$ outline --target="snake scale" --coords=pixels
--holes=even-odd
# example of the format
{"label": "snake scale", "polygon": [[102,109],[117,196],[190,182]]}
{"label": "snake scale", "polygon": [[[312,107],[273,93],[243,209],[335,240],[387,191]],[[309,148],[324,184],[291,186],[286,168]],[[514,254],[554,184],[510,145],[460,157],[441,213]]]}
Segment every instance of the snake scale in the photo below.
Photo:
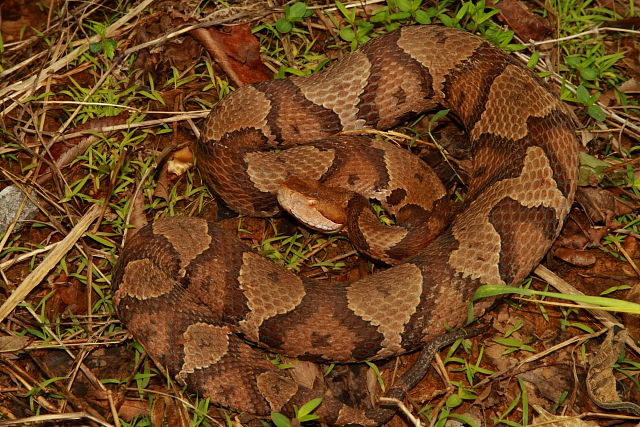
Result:
{"label": "snake scale", "polygon": [[[410,26],[379,36],[316,74],[253,84],[234,91],[211,111],[196,149],[199,169],[207,182],[235,211],[264,217],[278,211],[273,189],[288,176],[307,172],[307,178],[333,180],[344,163],[335,153],[350,150],[326,145],[337,132],[367,128],[388,129],[413,116],[440,106],[451,110],[468,134],[473,163],[463,210],[425,248],[397,249],[403,259],[387,269],[353,282],[329,283],[299,276],[263,258],[217,225],[198,218],[178,217],[157,220],[127,241],[114,274],[113,291],[119,317],[152,357],[189,388],[223,406],[263,416],[275,411],[292,414],[294,406],[324,394],[319,384],[302,384],[264,358],[265,350],[312,361],[343,363],[382,359],[419,349],[445,333],[445,329],[464,326],[470,299],[479,284],[517,285],[539,262],[557,236],[570,209],[576,188],[578,147],[573,125],[558,99],[535,74],[486,41],[462,31],[436,26]],[[373,138],[341,136],[372,147],[372,156],[359,149],[354,149],[376,166],[371,178],[383,201],[400,216],[408,211],[421,217],[438,205],[441,196],[422,202],[409,201],[410,188],[400,188],[395,184],[405,167]],[[316,412],[327,423],[377,424],[381,422],[368,408],[354,408],[327,396]],[[269,170],[261,170],[256,146],[281,148],[317,139],[325,141],[293,149],[291,156],[272,150],[266,156],[280,156]],[[388,252],[405,244],[404,234],[390,240]],[[416,173],[407,177],[414,187],[425,181],[425,175]],[[349,174],[335,179],[357,184],[361,177]],[[475,315],[481,315],[489,303],[475,304]]]}

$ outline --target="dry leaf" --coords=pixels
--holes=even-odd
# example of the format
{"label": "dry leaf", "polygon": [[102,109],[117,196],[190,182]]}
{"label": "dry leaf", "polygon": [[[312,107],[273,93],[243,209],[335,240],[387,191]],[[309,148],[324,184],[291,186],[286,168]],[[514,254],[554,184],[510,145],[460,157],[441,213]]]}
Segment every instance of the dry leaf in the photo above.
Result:
{"label": "dry leaf", "polygon": [[297,383],[306,387],[312,390],[317,377],[318,378],[322,379],[322,374],[317,364],[310,362],[293,359],[283,358],[283,363],[291,364],[293,368],[287,370],[287,371]]}
{"label": "dry leaf", "polygon": [[167,396],[159,396],[154,402],[150,415],[151,426],[161,426],[165,425],[167,426],[186,427],[190,424],[181,416],[181,412],[177,405],[176,400]]}
{"label": "dry leaf", "polygon": [[15,352],[21,350],[27,346],[31,342],[31,338],[24,336],[19,336],[9,335],[7,336],[0,336],[0,353],[11,352]]}
{"label": "dry leaf", "polygon": [[618,198],[610,191],[598,188],[586,187],[580,187],[576,194],[576,199],[580,205],[584,208],[591,221],[595,223],[603,223],[607,224],[612,217],[627,214],[633,212],[633,208],[623,201]]}
{"label": "dry leaf", "polygon": [[577,249],[559,248],[554,251],[554,256],[568,263],[578,266],[584,267],[593,265],[596,261],[596,256],[590,251]]}
{"label": "dry leaf", "polygon": [[624,93],[633,92],[639,92],[640,90],[640,82],[633,78],[624,82],[620,85],[618,89],[622,92]]}
{"label": "dry leaf", "polygon": [[501,16],[508,25],[521,38],[526,41],[533,40],[543,40],[547,38],[552,34],[552,30],[547,20],[531,12],[527,7],[524,2],[513,0],[503,0],[493,6],[501,11]]}
{"label": "dry leaf", "polygon": [[261,60],[259,42],[251,32],[251,27],[247,24],[229,26],[219,30],[212,28],[207,30],[201,28],[191,31],[191,35],[199,40],[216,60],[235,85],[240,86],[271,79],[271,75]]}
{"label": "dry leaf", "polygon": [[167,162],[167,172],[179,176],[183,174],[193,166],[193,153],[189,147],[184,147],[177,151],[172,154]]}

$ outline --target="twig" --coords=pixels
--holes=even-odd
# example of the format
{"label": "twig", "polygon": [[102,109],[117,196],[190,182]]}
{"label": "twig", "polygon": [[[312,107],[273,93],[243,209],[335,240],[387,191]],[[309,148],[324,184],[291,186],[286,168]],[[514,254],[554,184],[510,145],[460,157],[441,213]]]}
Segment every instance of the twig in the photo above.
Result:
{"label": "twig", "polygon": [[[127,130],[135,128],[148,127],[156,126],[161,124],[182,121],[197,118],[204,118],[208,115],[209,111],[194,111],[194,112],[178,114],[167,118],[142,121],[135,123],[127,123],[109,126],[103,126],[98,129],[93,128],[71,133],[65,134],[58,139],[63,141],[76,138],[88,134],[92,134],[98,132],[104,133],[121,130]],[[23,128],[26,133],[31,133],[35,132],[34,130]],[[48,134],[44,132],[42,134],[46,136]]]}
{"label": "twig", "polygon": [[101,204],[94,204],[69,233],[47,256],[23,281],[13,292],[2,305],[0,308],[0,322],[4,320],[16,307],[44,278],[49,272],[53,268],[57,265],[60,260],[70,249],[88,228],[93,221],[97,218],[101,209]]}
{"label": "twig", "polygon": [[114,426],[84,412],[70,412],[72,413],[56,414],[52,414],[40,415],[29,417],[13,420],[0,421],[0,426],[10,426],[14,425],[23,426],[29,424],[41,423],[55,421],[75,420],[88,419],[106,427],[112,427]]}
{"label": "twig", "polygon": [[597,28],[572,35],[559,38],[536,41],[526,43],[526,45],[531,46],[536,46],[545,44],[554,43],[565,41],[573,39],[580,38],[586,35],[597,34],[604,32],[620,32],[636,34],[640,34],[640,31],[620,28],[608,27],[601,27]]}
{"label": "twig", "polygon": [[419,419],[416,418],[411,412],[404,404],[403,402],[397,399],[393,398],[384,397],[380,397],[379,401],[388,404],[392,404],[396,406],[407,418],[413,426],[418,427],[422,427],[422,424]]}

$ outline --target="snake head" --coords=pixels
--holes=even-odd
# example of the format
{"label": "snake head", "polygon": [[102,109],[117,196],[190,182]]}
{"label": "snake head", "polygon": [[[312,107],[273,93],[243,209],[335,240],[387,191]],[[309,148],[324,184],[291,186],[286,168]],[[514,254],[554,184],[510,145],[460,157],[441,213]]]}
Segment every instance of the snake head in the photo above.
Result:
{"label": "snake head", "polygon": [[300,222],[313,229],[326,233],[335,233],[343,230],[347,222],[346,206],[350,197],[353,193],[342,189],[323,185],[313,180],[305,179],[293,176],[289,178],[280,185],[277,194],[277,198],[280,205]]}

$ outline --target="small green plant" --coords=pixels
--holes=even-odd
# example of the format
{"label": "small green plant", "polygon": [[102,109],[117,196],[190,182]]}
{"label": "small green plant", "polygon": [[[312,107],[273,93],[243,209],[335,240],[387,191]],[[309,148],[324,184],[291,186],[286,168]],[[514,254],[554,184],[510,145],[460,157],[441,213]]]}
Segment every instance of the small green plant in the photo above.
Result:
{"label": "small green plant", "polygon": [[153,77],[151,74],[148,74],[149,84],[149,91],[144,90],[140,90],[138,93],[154,101],[156,101],[163,105],[166,105],[161,92],[155,90],[155,85]]}
{"label": "small green plant", "polygon": [[621,285],[619,286],[614,286],[607,289],[601,292],[600,295],[603,296],[619,291],[632,289],[630,285]]}
{"label": "small green plant", "polygon": [[587,108],[587,113],[594,119],[598,121],[605,121],[606,116],[602,108],[596,104],[597,101],[601,95],[599,92],[595,92],[592,96],[589,92],[583,85],[579,85],[576,89],[575,98],[568,97],[566,100],[576,102],[583,105]]}
{"label": "small green plant", "polygon": [[452,27],[465,28],[474,32],[491,23],[490,18],[498,14],[499,10],[495,8],[487,6],[485,1],[483,0],[476,2],[464,1],[453,17],[444,14],[439,17],[445,25]]}
{"label": "small green plant", "polygon": [[586,153],[579,153],[579,171],[578,186],[584,186],[597,185],[607,177],[611,176],[606,173],[611,166],[610,164]]}
{"label": "small green plant", "polygon": [[526,351],[534,353],[535,349],[527,344],[532,341],[532,338],[528,338],[523,341],[515,338],[498,337],[493,339],[493,341],[499,344],[508,348],[501,353],[504,355],[510,354],[519,351]]}
{"label": "small green plant", "polygon": [[321,266],[330,268],[333,270],[339,270],[345,266],[345,263],[334,260],[317,259],[331,243],[343,237],[337,235],[328,237],[319,233],[314,233],[307,237],[299,233],[290,236],[279,234],[274,221],[270,221],[275,237],[265,238],[259,242],[257,249],[259,253],[276,263],[281,265],[290,270],[299,271],[304,264],[313,267]]}
{"label": "small green plant", "polygon": [[493,374],[493,372],[480,366],[484,353],[484,346],[481,346],[478,356],[476,359],[475,363],[471,363],[465,358],[453,356],[459,348],[462,348],[466,354],[471,355],[472,341],[467,339],[459,339],[451,346],[447,353],[447,355],[443,361],[444,365],[453,364],[458,364],[462,367],[452,369],[453,372],[464,372],[469,385],[473,386],[475,379],[478,374],[487,375]]}
{"label": "small green plant", "polygon": [[569,320],[569,317],[573,314],[578,314],[578,309],[568,309],[560,308],[563,316],[560,320],[560,326],[563,331],[570,327],[574,327],[579,329],[587,333],[594,333],[594,330],[590,327],[580,322],[574,322]]}
{"label": "small green plant", "polygon": [[272,358],[267,357],[267,361],[268,360],[279,369],[285,370],[283,369],[289,369],[294,368],[294,365],[282,362],[281,356],[280,355],[276,355]]}
{"label": "small green plant", "polygon": [[302,22],[307,17],[313,14],[313,9],[308,9],[306,3],[302,2],[296,2],[290,5],[285,5],[284,10],[284,17],[279,19],[275,24],[275,27],[277,31],[283,34],[291,33],[296,23]]}
{"label": "small green plant", "polygon": [[387,0],[387,5],[374,11],[371,17],[370,21],[376,23],[384,23],[386,31],[391,31],[399,27],[400,23],[412,20],[419,24],[430,24],[432,19],[437,13],[437,9],[431,8],[426,10],[419,8],[424,0]]}
{"label": "small green plant", "polygon": [[128,422],[125,421],[120,418],[120,423],[122,427],[147,427],[151,426],[151,422],[147,416],[143,417],[136,417],[131,420]]}
{"label": "small green plant", "polygon": [[[457,387],[457,392],[448,396],[444,406],[437,415],[437,419],[434,425],[436,427],[444,427],[450,419],[455,419],[473,427],[479,427],[473,420],[466,416],[459,414],[452,413],[452,410],[459,407],[466,400],[475,400],[478,396],[470,389],[465,387],[461,384],[457,382],[451,382],[451,384]],[[425,408],[419,412],[421,414],[425,414]]]}
{"label": "small green plant", "polygon": [[[434,19],[441,22],[448,27],[463,29],[474,33],[478,33],[487,40],[499,47],[509,52],[517,50],[522,50],[526,46],[516,43],[512,43],[514,35],[514,31],[505,31],[490,19],[500,12],[497,9],[486,5],[486,1],[482,0],[477,2],[466,1],[462,3],[453,16],[447,13],[446,8],[434,12],[428,11],[428,15],[434,15]],[[444,2],[443,6],[449,5],[449,2]]]}
{"label": "small green plant", "polygon": [[382,376],[382,375],[377,365],[376,365],[372,362],[368,361],[364,361],[374,373],[378,382],[379,385],[383,393],[387,390],[386,389]]}
{"label": "small green plant", "polygon": [[626,353],[624,350],[619,357],[614,367],[615,371],[619,372],[627,377],[634,385],[636,389],[640,390],[640,382],[637,377],[640,370],[640,362],[635,361],[630,359],[626,357]]}
{"label": "small green plant", "polygon": [[[501,415],[499,418],[493,418],[494,425],[503,424],[513,427],[518,427],[528,425],[529,421],[529,412],[528,397],[524,381],[519,377],[517,377],[519,387],[521,392],[510,404]],[[522,414],[521,423],[508,420],[507,418],[521,402],[521,410]]]}
{"label": "small green plant", "polygon": [[612,67],[621,59],[624,57],[624,52],[618,52],[613,54],[605,55],[598,54],[602,47],[597,44],[593,47],[583,54],[577,54],[569,55],[564,58],[564,63],[571,69],[577,72],[582,82],[594,88],[598,80],[602,79],[615,81],[617,77],[615,73],[611,71]]}
{"label": "small green plant", "polygon": [[[218,88],[217,92],[218,100],[220,100],[227,96],[232,89],[233,89],[227,80],[222,78],[216,74],[211,63],[207,61],[206,63],[205,61],[206,71],[204,74],[209,81],[209,83],[202,88],[204,92],[208,91],[214,88]],[[207,108],[211,108],[210,104]]]}
{"label": "small green plant", "polygon": [[583,303],[597,306],[604,310],[640,314],[640,304],[606,297],[571,294],[566,294],[543,291],[539,291],[502,285],[481,285],[476,291],[473,297],[473,301],[483,298],[501,295],[515,294],[528,297],[539,296],[555,298],[571,301],[575,303]]}
{"label": "small green plant", "polygon": [[357,18],[357,12],[355,8],[349,10],[343,3],[338,0],[336,0],[336,6],[349,26],[340,29],[339,34],[343,40],[351,43],[351,49],[354,50],[360,45],[367,42],[370,38],[369,33],[373,30],[374,24],[371,22],[363,20]]}
{"label": "small green plant", "polygon": [[[320,404],[322,402],[322,398],[316,398],[309,401],[303,405],[299,408],[294,405],[295,419],[300,423],[307,422],[315,420],[320,417],[312,413]],[[271,413],[271,418],[273,422],[276,427],[291,427],[291,422],[289,418],[280,413]]]}
{"label": "small green plant", "polygon": [[89,20],[86,25],[98,35],[100,36],[100,42],[91,43],[89,46],[89,51],[94,54],[102,52],[107,59],[113,59],[117,48],[117,43],[112,39],[106,37],[107,26],[103,23],[95,21]]}
{"label": "small green plant", "polygon": [[198,426],[205,423],[206,418],[207,420],[207,415],[209,411],[210,402],[210,398],[196,398],[194,410],[192,418],[190,425],[193,426]]}

